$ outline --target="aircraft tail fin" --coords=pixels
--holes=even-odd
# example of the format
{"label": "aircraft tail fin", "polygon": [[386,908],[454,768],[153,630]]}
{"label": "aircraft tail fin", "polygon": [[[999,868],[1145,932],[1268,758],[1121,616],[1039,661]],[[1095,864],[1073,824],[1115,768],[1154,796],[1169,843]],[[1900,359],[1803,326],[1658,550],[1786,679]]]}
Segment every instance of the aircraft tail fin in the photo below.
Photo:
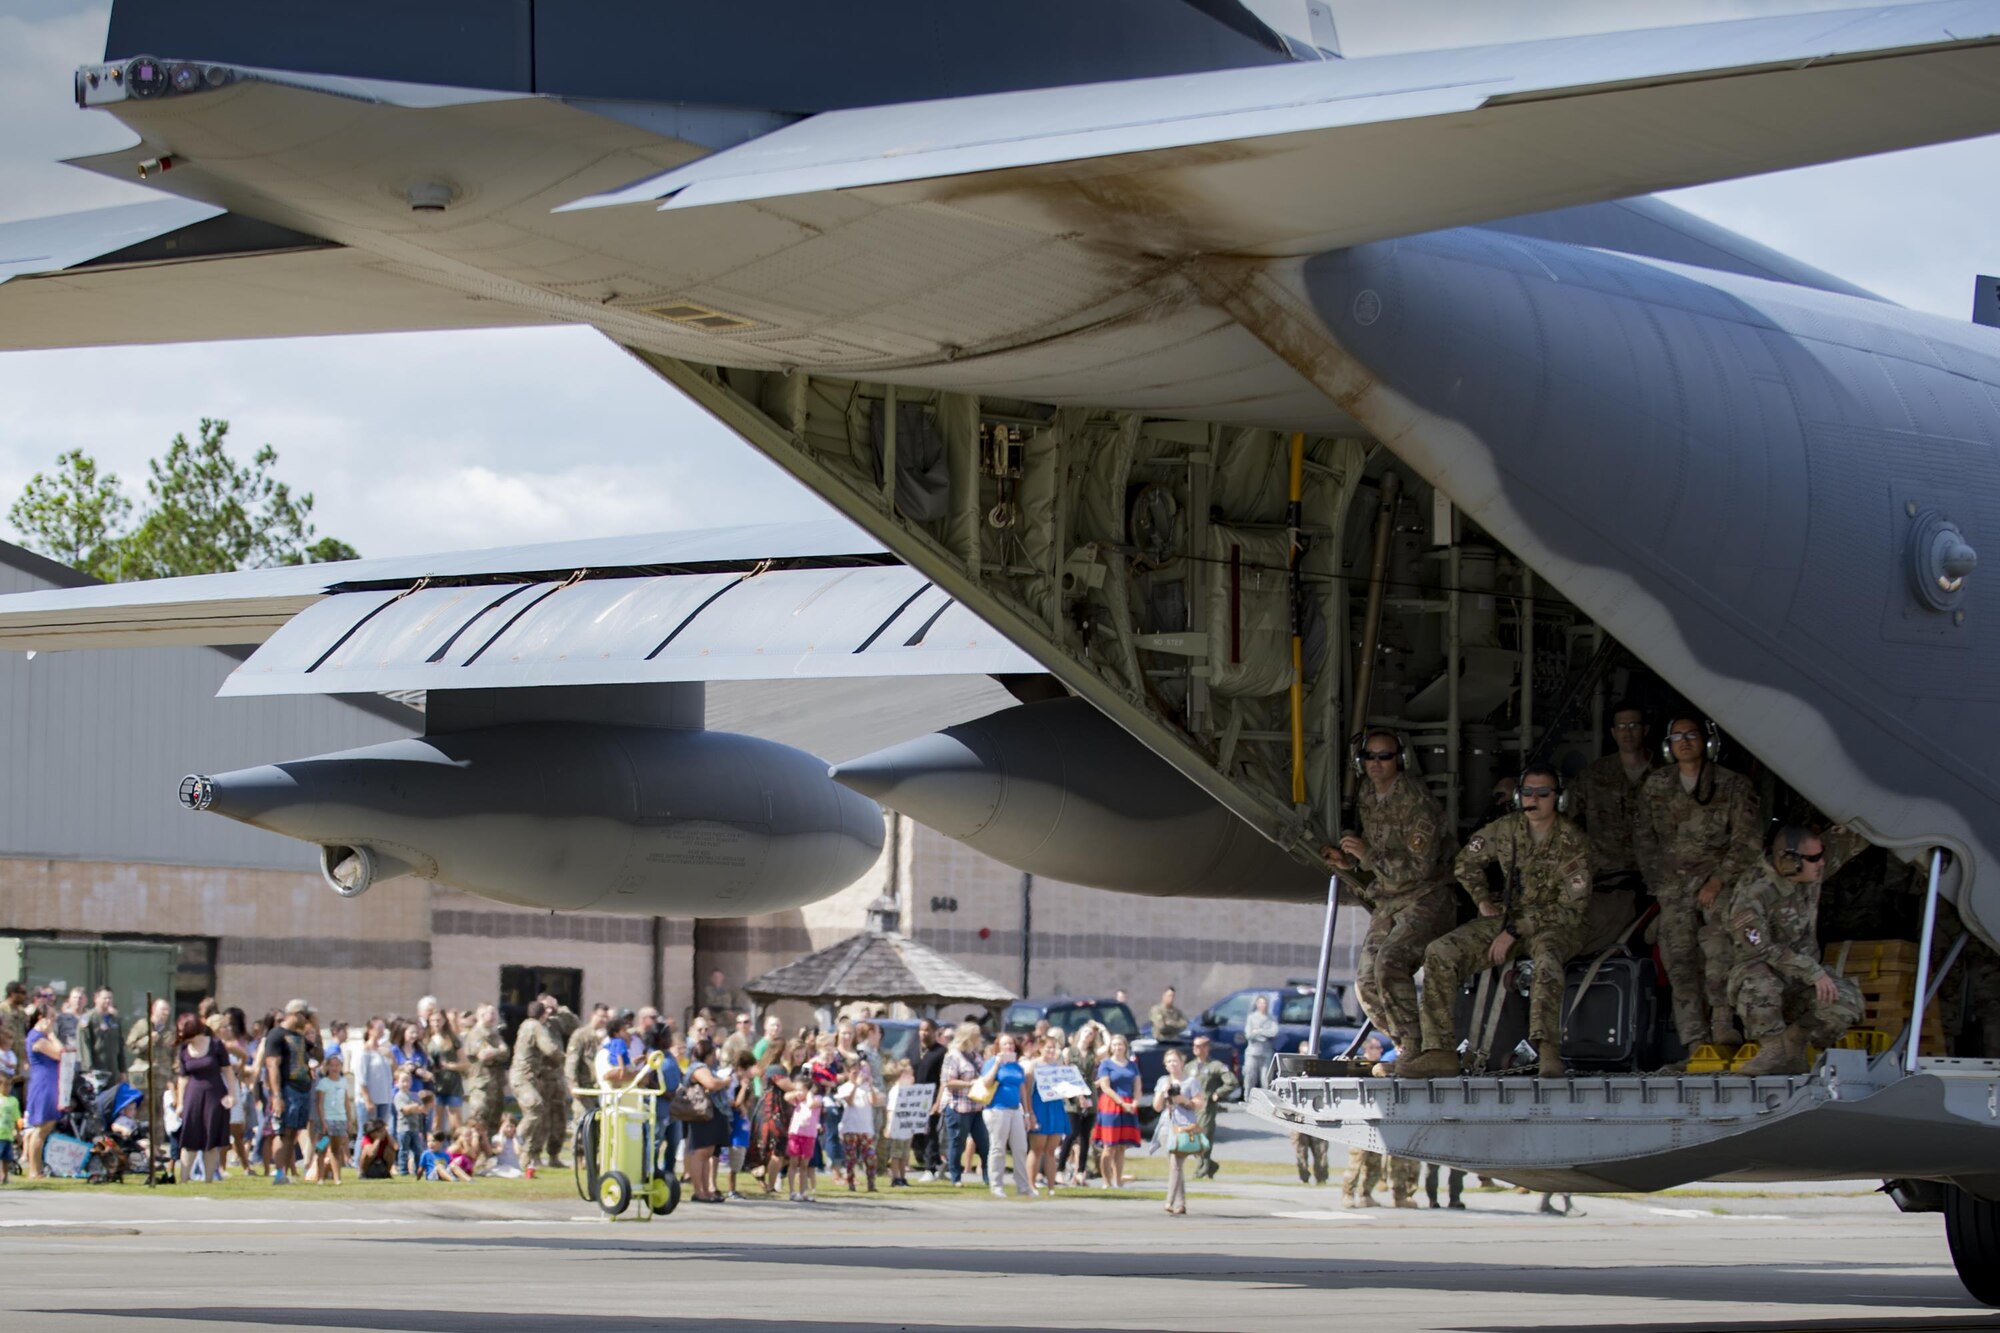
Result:
{"label": "aircraft tail fin", "polygon": [[1972,317],[1973,323],[1990,327],[2000,327],[2000,278],[1980,274],[1975,280],[1975,286]]}

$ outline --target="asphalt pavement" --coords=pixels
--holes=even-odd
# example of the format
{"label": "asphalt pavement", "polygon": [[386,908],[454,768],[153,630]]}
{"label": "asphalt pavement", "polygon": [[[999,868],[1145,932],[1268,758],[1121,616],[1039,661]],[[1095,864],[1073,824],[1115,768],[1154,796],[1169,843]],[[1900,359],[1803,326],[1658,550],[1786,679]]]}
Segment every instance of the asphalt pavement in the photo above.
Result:
{"label": "asphalt pavement", "polygon": [[1045,1201],[998,1200],[983,1191],[855,1196],[826,1189],[815,1206],[763,1200],[682,1209],[649,1222],[607,1222],[578,1200],[456,1199],[441,1185],[433,1199],[371,1203],[309,1186],[252,1198],[207,1198],[185,1191],[0,1190],[0,1327],[46,1333],[212,1329],[408,1330],[412,1333],[539,1333],[557,1327],[622,1333],[671,1325],[727,1333],[772,1329],[1326,1329],[1911,1330],[2000,1330],[2000,1318],[1966,1298],[1949,1263],[1939,1218],[1901,1215],[1866,1182],[1808,1186],[1708,1187],[1650,1197],[1577,1196],[1571,1217],[1540,1215],[1539,1196],[1472,1191],[1466,1211],[1340,1208],[1338,1190],[1285,1180],[1290,1147],[1236,1109],[1225,1117],[1223,1175],[1192,1190],[1187,1217],[1166,1217],[1158,1200],[1083,1190]]}

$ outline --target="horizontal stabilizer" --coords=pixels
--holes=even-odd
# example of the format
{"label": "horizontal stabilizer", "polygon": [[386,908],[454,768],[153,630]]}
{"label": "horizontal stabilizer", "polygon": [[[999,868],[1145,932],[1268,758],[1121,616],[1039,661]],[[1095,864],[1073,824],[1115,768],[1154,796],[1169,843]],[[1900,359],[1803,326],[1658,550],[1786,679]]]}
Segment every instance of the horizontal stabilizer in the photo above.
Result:
{"label": "horizontal stabilizer", "polygon": [[1992,327],[2000,327],[2000,278],[1981,274],[1975,280],[1975,292],[1973,306],[1972,321],[1976,324]]}
{"label": "horizontal stabilizer", "polygon": [[130,204],[0,224],[0,351],[300,336],[507,327],[553,322],[524,308],[477,298],[406,274],[389,261],[195,201],[171,196]]}
{"label": "horizontal stabilizer", "polygon": [[330,594],[362,589],[406,590],[422,582],[469,581],[532,583],[549,576],[561,581],[578,572],[744,572],[769,559],[885,563],[878,544],[840,519],[590,539],[462,552],[392,557],[43,591],[0,597],[0,649],[46,650],[261,643],[289,619]]}
{"label": "horizontal stabilizer", "polygon": [[490,584],[345,594],[318,603],[289,622],[228,677],[222,695],[350,693],[690,681],[987,674],[1037,670],[1039,665],[919,573],[901,565],[671,575],[495,586]]}
{"label": "horizontal stabilizer", "polygon": [[893,185],[899,198],[940,198],[966,208],[1040,207],[1107,236],[1160,235],[1186,251],[1292,254],[2000,130],[2000,100],[1991,95],[2000,60],[2000,4],[1959,0],[1813,13],[1189,75],[828,112],[566,209],[649,203],[676,209]]}

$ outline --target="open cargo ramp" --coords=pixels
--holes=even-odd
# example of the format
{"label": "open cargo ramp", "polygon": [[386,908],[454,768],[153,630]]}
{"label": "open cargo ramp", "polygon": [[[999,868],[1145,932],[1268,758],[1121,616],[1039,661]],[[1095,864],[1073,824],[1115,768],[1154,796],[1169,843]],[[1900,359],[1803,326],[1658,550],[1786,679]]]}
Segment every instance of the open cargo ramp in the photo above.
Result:
{"label": "open cargo ramp", "polygon": [[1927,1057],[1913,1074],[1859,1051],[1830,1050],[1807,1075],[1748,1077],[1734,1074],[1574,1075],[1560,1080],[1501,1076],[1408,1080],[1328,1075],[1337,1062],[1285,1057],[1259,1113],[1285,1127],[1346,1145],[1490,1174],[1534,1189],[1576,1192],[1653,1191],[1699,1180],[1905,1179],[1953,1182],[1972,1195],[2000,1198],[2000,1062]]}

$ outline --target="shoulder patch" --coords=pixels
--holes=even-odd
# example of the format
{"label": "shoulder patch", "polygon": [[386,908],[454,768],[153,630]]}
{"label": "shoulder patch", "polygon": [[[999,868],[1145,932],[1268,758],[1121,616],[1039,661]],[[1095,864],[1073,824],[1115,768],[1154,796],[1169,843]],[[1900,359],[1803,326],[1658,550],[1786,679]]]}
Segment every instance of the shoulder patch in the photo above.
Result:
{"label": "shoulder patch", "polygon": [[1745,929],[1744,936],[1746,943],[1754,947],[1760,946],[1762,941],[1760,930],[1755,927]]}
{"label": "shoulder patch", "polygon": [[1419,830],[1412,832],[1408,841],[1411,852],[1422,854],[1427,850],[1429,840],[1426,834]]}
{"label": "shoulder patch", "polygon": [[1485,850],[1486,840],[1483,834],[1476,834],[1467,844],[1467,850],[1475,853]]}
{"label": "shoulder patch", "polygon": [[1582,871],[1571,874],[1569,885],[1571,889],[1580,891],[1588,887],[1588,877]]}

